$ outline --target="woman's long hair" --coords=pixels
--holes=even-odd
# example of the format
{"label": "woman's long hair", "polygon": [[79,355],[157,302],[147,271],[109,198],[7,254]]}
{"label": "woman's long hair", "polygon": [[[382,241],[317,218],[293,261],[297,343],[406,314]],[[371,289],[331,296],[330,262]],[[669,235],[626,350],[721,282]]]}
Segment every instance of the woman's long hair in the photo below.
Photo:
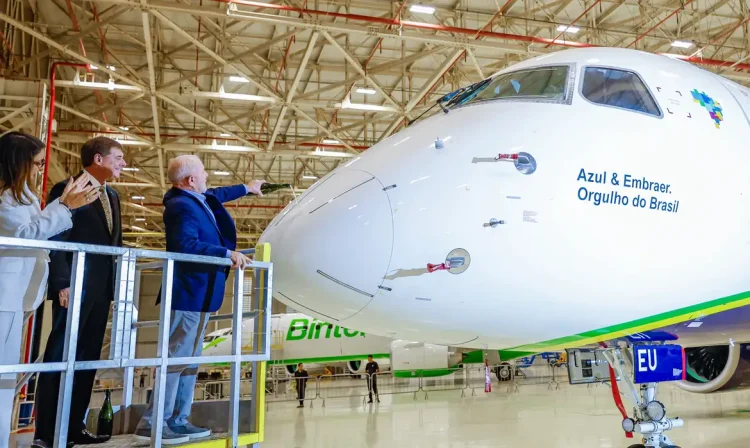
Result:
{"label": "woman's long hair", "polygon": [[44,143],[36,137],[20,132],[10,132],[0,138],[0,195],[10,190],[13,198],[21,205],[30,205],[34,198],[30,196],[26,188],[27,184],[30,191],[36,193],[36,187],[29,181],[35,158],[44,147]]}

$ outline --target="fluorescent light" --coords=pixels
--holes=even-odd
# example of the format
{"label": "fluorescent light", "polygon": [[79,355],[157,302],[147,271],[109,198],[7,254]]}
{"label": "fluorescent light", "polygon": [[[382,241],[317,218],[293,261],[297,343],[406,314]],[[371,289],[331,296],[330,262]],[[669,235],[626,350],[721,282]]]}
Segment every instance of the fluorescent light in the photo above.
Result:
{"label": "fluorescent light", "polygon": [[319,178],[317,176],[309,175],[304,175],[303,174],[302,179],[307,179],[314,180]]}
{"label": "fluorescent light", "polygon": [[676,40],[671,45],[671,46],[681,48],[685,48],[685,49],[689,48],[693,46],[693,42]]}
{"label": "fluorescent light", "polygon": [[135,221],[138,222],[145,222],[146,220],[146,218],[135,218]]}
{"label": "fluorescent light", "polygon": [[116,139],[114,140],[122,145],[143,146],[152,146],[152,144],[148,142],[142,141],[132,140],[128,140]]}
{"label": "fluorescent light", "polygon": [[131,199],[134,200],[143,200],[146,198],[143,196],[132,196]]}
{"label": "fluorescent light", "polygon": [[99,68],[95,65],[91,64],[89,64],[89,68],[92,70],[96,70]]}
{"label": "fluorescent light", "polygon": [[326,151],[317,150],[315,151],[311,151],[306,154],[310,156],[331,157],[346,158],[350,158],[354,157],[354,154],[342,152],[338,152]]}
{"label": "fluorescent light", "polygon": [[341,143],[337,140],[331,139],[325,139],[321,142],[324,144],[337,144]]}
{"label": "fluorescent light", "polygon": [[343,109],[368,110],[371,111],[380,111],[397,112],[394,108],[386,106],[382,106],[370,104],[362,104],[352,103],[347,99],[342,102],[340,107]]}
{"label": "fluorescent light", "polygon": [[227,176],[232,174],[226,171],[214,171],[214,175]]}
{"label": "fluorescent light", "polygon": [[241,76],[236,76],[234,75],[229,77],[229,80],[233,82],[236,82],[249,83],[249,81],[248,79]]}
{"label": "fluorescent light", "polygon": [[136,172],[140,171],[139,168],[131,167],[126,167],[122,168],[123,171],[127,171]]}
{"label": "fluorescent light", "polygon": [[148,230],[137,226],[131,226],[131,229],[137,230],[145,232],[148,232]]}
{"label": "fluorescent light", "polygon": [[117,84],[113,81],[104,83],[102,82],[97,82],[81,81],[80,78],[75,78],[71,81],[65,80],[56,81],[56,86],[75,88],[87,88],[97,90],[120,90],[141,91],[140,87],[124,84]]}
{"label": "fluorescent light", "polygon": [[107,65],[106,68],[112,71],[116,71],[116,70],[115,66],[111,65]]}
{"label": "fluorescent light", "polygon": [[125,126],[119,126],[120,129],[124,131],[128,131],[129,129],[129,127]]}
{"label": "fluorescent light", "polygon": [[365,94],[372,95],[376,94],[376,90],[371,88],[363,88],[361,87],[356,89],[356,92],[359,93]]}
{"label": "fluorescent light", "polygon": [[222,133],[221,132],[220,137],[229,137],[232,135],[227,133],[226,133]]}
{"label": "fluorescent light", "polygon": [[413,5],[410,7],[410,11],[413,12],[418,13],[433,14],[435,10],[435,8],[430,6],[425,6],[421,4],[416,4],[418,5]]}
{"label": "fluorescent light", "polygon": [[164,149],[173,152],[177,151],[181,152],[185,151],[204,150],[216,151],[237,152],[246,153],[255,152],[259,152],[259,149],[247,146],[233,145],[206,144],[194,145],[168,144],[164,146]]}
{"label": "fluorescent light", "polygon": [[574,34],[579,32],[580,30],[578,27],[566,25],[561,25],[557,27],[557,31],[573,33]]}
{"label": "fluorescent light", "polygon": [[[275,98],[248,94],[234,93],[228,93],[222,90],[221,88],[219,92],[201,92],[195,91],[190,93],[190,96],[196,97],[213,98],[224,100],[251,101],[256,102],[269,102],[273,103],[276,102]],[[179,95],[175,92],[168,92],[167,95]]]}

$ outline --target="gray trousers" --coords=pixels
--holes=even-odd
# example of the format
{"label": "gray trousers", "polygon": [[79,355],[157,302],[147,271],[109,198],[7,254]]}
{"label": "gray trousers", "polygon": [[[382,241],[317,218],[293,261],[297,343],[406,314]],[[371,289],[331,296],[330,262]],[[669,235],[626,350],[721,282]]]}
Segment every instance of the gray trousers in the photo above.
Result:
{"label": "gray trousers", "polygon": [[[20,364],[23,321],[24,312],[0,312],[0,364]],[[17,375],[10,372],[10,374],[0,374],[0,447],[8,447],[11,427]]]}
{"label": "gray trousers", "polygon": [[[193,365],[168,366],[165,388],[164,417],[167,426],[184,426],[188,421],[192,405],[198,365]],[[204,336],[209,317],[208,313],[172,310],[168,353],[168,358],[179,357],[192,357],[201,355]],[[150,428],[152,424],[154,397],[153,393],[149,404],[141,420],[138,424],[138,428]]]}

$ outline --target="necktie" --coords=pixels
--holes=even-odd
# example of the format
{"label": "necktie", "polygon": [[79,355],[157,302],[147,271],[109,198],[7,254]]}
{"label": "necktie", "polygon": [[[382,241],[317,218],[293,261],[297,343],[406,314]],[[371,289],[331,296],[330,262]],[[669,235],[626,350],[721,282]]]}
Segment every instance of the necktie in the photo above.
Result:
{"label": "necktie", "polygon": [[112,213],[108,196],[105,186],[101,186],[100,189],[101,194],[100,197],[105,215],[108,227],[110,234],[112,233]]}

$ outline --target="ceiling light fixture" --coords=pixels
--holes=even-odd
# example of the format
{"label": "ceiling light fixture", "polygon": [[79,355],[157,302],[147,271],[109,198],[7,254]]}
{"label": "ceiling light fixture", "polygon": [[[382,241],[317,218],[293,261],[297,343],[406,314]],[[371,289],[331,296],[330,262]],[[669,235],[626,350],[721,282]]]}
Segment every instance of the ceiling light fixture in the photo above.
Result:
{"label": "ceiling light fixture", "polygon": [[152,146],[152,144],[148,142],[144,141],[130,140],[118,139],[114,140],[122,145],[139,146]]}
{"label": "ceiling light fixture", "polygon": [[140,171],[139,168],[131,167],[125,167],[121,169],[124,171],[136,172]]}
{"label": "ceiling light fixture", "polygon": [[580,28],[570,25],[559,25],[557,28],[558,31],[571,33],[574,34],[579,32]]}
{"label": "ceiling light fixture", "polygon": [[214,175],[225,176],[227,176],[232,174],[226,171],[214,171]]}
{"label": "ceiling light fixture", "polygon": [[337,152],[318,150],[314,150],[316,151],[311,151],[306,154],[309,156],[332,157],[345,158],[350,158],[354,157],[354,154],[347,153],[341,152]]}
{"label": "ceiling light fixture", "polygon": [[245,77],[232,75],[229,78],[230,81],[234,82],[249,83],[249,80],[246,78]]}
{"label": "ceiling light fixture", "polygon": [[325,139],[321,141],[323,142],[321,143],[326,144],[337,144],[341,143],[337,140],[331,139]]}
{"label": "ceiling light fixture", "polygon": [[373,111],[396,112],[394,108],[386,106],[382,106],[371,104],[363,104],[351,103],[348,97],[340,104],[341,109],[345,109],[364,110]]}
{"label": "ceiling light fixture", "polygon": [[146,198],[143,196],[132,196],[131,199],[134,200],[143,200]]}
{"label": "ceiling light fixture", "polygon": [[376,90],[372,88],[365,88],[361,87],[356,89],[356,92],[359,93],[370,95],[372,95],[376,94]]}
{"label": "ceiling light fixture", "polygon": [[694,45],[693,42],[676,40],[671,45],[671,46],[685,49],[690,48]]}
{"label": "ceiling light fixture", "polygon": [[430,6],[425,6],[420,3],[421,4],[415,4],[410,7],[410,11],[416,13],[432,14],[435,12],[435,8]]}

